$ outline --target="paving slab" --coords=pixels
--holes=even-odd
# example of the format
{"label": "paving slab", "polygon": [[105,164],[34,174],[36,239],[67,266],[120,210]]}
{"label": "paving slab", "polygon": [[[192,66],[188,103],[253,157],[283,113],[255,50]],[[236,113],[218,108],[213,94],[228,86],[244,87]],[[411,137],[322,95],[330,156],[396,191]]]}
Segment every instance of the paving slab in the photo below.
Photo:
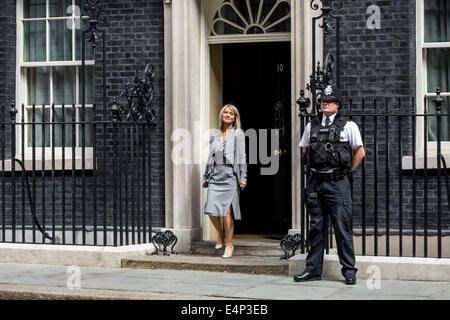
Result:
{"label": "paving slab", "polygon": [[213,284],[198,283],[197,285],[190,285],[175,281],[163,281],[152,279],[137,279],[133,282],[128,279],[121,278],[123,279],[109,279],[107,283],[103,281],[83,281],[82,285],[83,288],[96,289],[119,290],[130,290],[142,292],[165,293],[187,295],[185,294],[196,295],[219,296],[229,296],[236,291],[235,287],[218,286]]}
{"label": "paving slab", "polygon": [[128,291],[96,290],[94,289],[72,289],[40,286],[40,287],[33,286],[13,285],[4,285],[0,284],[0,300],[231,300],[232,298],[217,297],[209,296],[173,294],[163,293],[138,292]]}
{"label": "paving slab", "polygon": [[94,299],[97,294],[99,299],[131,298],[136,299],[192,299],[196,300],[209,298],[213,299],[316,300],[379,300],[418,299],[422,300],[433,299],[450,299],[450,282],[382,280],[380,289],[369,289],[365,280],[358,280],[356,286],[346,286],[342,280],[326,279],[319,281],[299,283],[294,282],[291,276],[269,275],[254,275],[241,273],[209,272],[186,270],[157,270],[80,267],[80,289],[70,290],[67,280],[70,275],[67,271],[67,267],[61,266],[0,264],[0,299],[7,297],[18,299],[25,297],[32,299],[51,299],[59,296],[69,299]]}
{"label": "paving slab", "polygon": [[[236,273],[228,273],[204,272],[187,270],[180,272],[166,272],[169,270],[152,270],[152,279],[157,279],[161,281],[177,282],[182,284],[195,286],[199,284],[199,273],[201,273],[201,279],[203,283],[210,283],[216,286],[228,286],[236,288],[246,287],[249,286],[248,279],[249,281],[248,275]],[[127,269],[132,271],[123,275],[123,278],[132,279],[141,279],[144,277],[148,276],[148,270],[137,270]],[[251,278],[254,284],[259,284],[274,281],[278,278],[277,277],[271,276],[260,275],[256,277]],[[138,271],[142,271],[139,274]]]}
{"label": "paving slab", "polygon": [[[115,269],[118,270],[127,270],[128,272],[124,274],[125,277],[134,278],[148,277],[150,270],[152,279],[165,279],[175,281],[189,282],[194,284],[198,282],[198,276],[200,272],[202,280],[209,282],[212,281],[220,285],[227,285],[231,283],[235,285],[243,284],[248,278],[249,274],[223,272],[219,273],[215,272],[202,272],[190,270],[178,270],[181,272],[167,272],[170,270],[154,269],[156,270],[140,269]],[[253,278],[259,281],[272,281],[279,278],[279,277],[268,275],[258,275],[258,277]]]}
{"label": "paving slab", "polygon": [[274,299],[289,300],[313,300],[322,299],[336,292],[340,289],[331,288],[327,287],[308,287],[292,285],[274,285],[268,284],[266,285],[262,285],[247,289],[239,292],[232,296],[239,298],[253,298],[269,300]]}
{"label": "paving slab", "polygon": [[450,288],[450,283],[435,282],[417,281],[402,281],[384,280],[380,280],[380,289],[368,289],[366,281],[360,281],[360,286],[355,287],[351,293],[361,297],[367,295],[374,297],[388,294],[394,296],[400,296],[407,297],[405,296],[428,298],[435,294],[448,288]]}
{"label": "paving slab", "polygon": [[450,284],[447,288],[442,290],[438,291],[430,296],[428,297],[431,299],[448,300],[450,300]]}
{"label": "paving slab", "polygon": [[370,295],[354,297],[356,296],[353,294],[351,294],[337,293],[337,294],[326,297],[322,300],[358,300],[363,301],[392,300],[427,300],[422,297],[406,296],[390,295],[386,294],[379,296],[368,296]]}

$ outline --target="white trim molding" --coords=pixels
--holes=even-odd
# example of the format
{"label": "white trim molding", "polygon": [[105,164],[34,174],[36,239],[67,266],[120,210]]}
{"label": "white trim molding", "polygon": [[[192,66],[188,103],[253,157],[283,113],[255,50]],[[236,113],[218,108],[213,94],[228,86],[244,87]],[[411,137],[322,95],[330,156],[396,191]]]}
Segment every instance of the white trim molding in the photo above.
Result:
{"label": "white trim molding", "polygon": [[[278,25],[284,21],[291,18],[291,8],[287,14],[275,21],[270,21],[270,18],[283,3],[291,7],[291,0],[276,0],[269,12],[262,17],[262,12],[265,0],[259,0],[257,13],[252,11],[250,0],[245,0],[246,7],[245,10],[246,14],[238,9],[233,1],[222,1],[215,11],[213,19],[209,25],[209,33],[213,36],[219,36],[225,34],[218,33],[216,29],[215,30],[216,23],[221,22],[230,26],[236,30],[240,30],[236,34],[248,35],[251,28],[257,28],[264,34],[268,34],[272,28]],[[229,19],[234,17],[228,17],[227,12],[222,9],[227,7],[234,12],[235,16],[239,17],[239,22],[232,21]],[[244,4],[244,0],[240,0],[242,4]]]}
{"label": "white trim molding", "polygon": [[[201,25],[201,0],[183,0],[165,4],[165,53],[166,59],[165,72],[166,76],[165,101],[165,178],[166,228],[170,228],[178,236],[181,247],[176,251],[189,253],[191,241],[201,239],[201,167],[196,160],[194,164],[174,163],[172,159],[172,151],[173,147],[172,134],[176,129],[193,134],[196,130],[196,124],[200,123],[202,117],[201,62],[202,58],[200,29]],[[198,157],[203,153],[199,137],[192,147],[191,154]]]}
{"label": "white trim molding", "polygon": [[[209,238],[209,222],[203,218],[203,210],[205,191],[201,186],[203,169],[209,147],[208,140],[205,136],[210,123],[210,51],[211,45],[240,42],[282,41],[291,42],[291,100],[289,106],[291,117],[292,134],[291,139],[293,148],[291,165],[292,171],[292,229],[300,229],[301,193],[299,189],[300,183],[300,153],[295,150],[300,138],[300,124],[296,102],[301,89],[305,88],[313,69],[310,50],[311,42],[311,26],[312,10],[305,1],[291,1],[291,32],[255,35],[226,35],[211,37],[210,24],[218,8],[223,0],[184,0],[182,1],[164,1],[165,22],[165,163],[166,227],[178,231],[188,239]],[[174,144],[171,134],[177,129],[186,129],[195,139],[191,151],[192,157],[201,157],[192,164],[174,164],[171,157]],[[321,58],[320,52],[316,58]]]}
{"label": "white trim molding", "polygon": [[[436,92],[428,92],[427,87],[427,49],[450,48],[450,42],[425,42],[424,24],[425,18],[425,11],[424,0],[416,0],[416,73],[417,114],[423,114],[425,109],[424,102],[424,97],[432,97],[436,96]],[[423,151],[425,146],[424,133],[425,125],[423,117],[418,117],[416,131],[416,150],[418,150],[418,158],[423,157]],[[434,162],[431,157],[435,156],[437,149],[437,142],[427,141],[427,149],[430,164]],[[444,140],[441,145],[443,154],[450,154],[450,142]],[[443,92],[440,96],[450,96],[450,92]],[[404,157],[405,165],[408,165],[408,157]]]}
{"label": "white trim molding", "polygon": [[[50,61],[50,31],[49,20],[62,20],[77,19],[81,17],[76,16],[76,10],[73,11],[71,16],[50,17],[49,8],[50,1],[46,0],[46,16],[41,18],[29,18],[25,19],[23,16],[23,0],[17,0],[16,5],[16,90],[15,98],[17,111],[16,121],[21,121],[22,113],[22,104],[25,104],[25,122],[31,122],[27,117],[27,110],[30,110],[31,106],[27,104],[28,100],[27,79],[27,70],[33,68],[50,67],[49,75],[50,97],[49,104],[44,107],[49,110],[53,102],[53,67],[75,67],[75,100],[79,100],[80,84],[80,73],[82,62],[76,59],[76,42],[75,30],[72,30],[72,60],[64,61]],[[23,31],[24,33],[23,21],[42,21],[46,23],[46,57],[45,61],[33,62],[25,62],[24,59]],[[32,160],[32,149],[26,142],[24,150],[22,150],[21,140],[22,140],[20,124],[16,126],[16,154],[20,159],[22,151],[27,163]],[[86,147],[86,161],[92,164],[93,154],[93,147]],[[76,155],[75,160],[81,158],[81,148],[78,143],[79,135],[76,128],[77,145],[75,148]],[[58,163],[62,163],[62,148],[55,148],[55,159]],[[72,155],[72,147],[67,145],[65,155],[66,161],[71,161]],[[39,151],[36,151],[36,164],[38,169],[41,165],[41,160],[37,157],[41,157],[41,150],[39,146]],[[51,160],[51,146],[45,149],[45,157]],[[95,65],[95,60],[86,60],[85,65],[91,67]],[[81,106],[80,101],[73,101],[75,104],[75,110],[80,110]],[[29,125],[25,125],[25,142],[28,136]],[[92,109],[93,104],[86,104],[86,109]],[[66,104],[64,108],[72,108],[72,104]],[[42,109],[42,105],[36,105],[36,110]],[[55,105],[56,109],[63,106]],[[72,0],[72,5],[75,5],[75,0]],[[75,119],[79,119],[78,112]]]}
{"label": "white trim molding", "polygon": [[[437,169],[437,153],[435,152],[428,155],[427,156],[427,164],[426,169]],[[404,156],[406,157],[402,157],[402,170],[413,170],[413,157],[411,156]],[[417,170],[421,170],[425,169],[425,158],[423,153],[417,153],[415,161],[416,161],[415,168]],[[446,153],[448,154],[442,154],[443,158],[444,158],[447,165],[450,169],[450,153]],[[441,164],[440,168],[443,168],[442,163]]]}
{"label": "white trim molding", "polygon": [[[33,161],[34,163],[34,167],[36,171],[41,171],[43,167],[47,171],[54,170],[59,171],[63,169],[63,163],[62,159],[55,159],[53,163],[50,155],[43,163],[42,158],[38,158],[34,161],[30,159],[25,159],[24,163],[23,163],[25,171],[33,171]],[[73,165],[75,170],[83,170],[83,164],[81,155],[78,155],[74,161],[66,158],[64,162],[64,170],[71,170]],[[92,153],[92,149],[90,152],[86,152],[87,154],[85,158],[84,169],[87,170],[93,170],[94,166]],[[3,169],[3,161],[0,161],[0,171],[12,172],[11,159],[5,159],[4,161],[5,165]],[[16,161],[15,166],[15,172],[22,172],[22,167]]]}
{"label": "white trim molding", "polygon": [[209,44],[215,44],[238,43],[248,43],[253,42],[251,43],[260,42],[287,42],[291,41],[291,32],[284,32],[282,33],[269,33],[265,34],[245,35],[238,35],[240,34],[232,35],[226,35],[208,36],[207,39]]}

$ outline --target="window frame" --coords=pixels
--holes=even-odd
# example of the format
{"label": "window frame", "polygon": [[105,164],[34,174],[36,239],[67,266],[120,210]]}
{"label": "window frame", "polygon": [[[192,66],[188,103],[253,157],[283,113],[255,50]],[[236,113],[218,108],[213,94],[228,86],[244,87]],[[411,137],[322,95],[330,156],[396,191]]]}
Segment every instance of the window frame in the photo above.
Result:
{"label": "window frame", "polygon": [[[16,3],[16,93],[15,93],[17,104],[16,106],[17,110],[16,121],[21,123],[22,115],[22,102],[25,106],[25,113],[33,106],[28,106],[27,71],[30,68],[43,67],[49,67],[50,71],[50,104],[45,106],[45,108],[51,108],[53,101],[53,94],[52,67],[76,67],[76,74],[75,95],[77,101],[79,98],[79,87],[80,81],[82,60],[76,60],[76,32],[72,32],[72,61],[50,61],[50,30],[49,21],[54,20],[70,20],[74,21],[83,17],[77,16],[74,11],[71,16],[63,17],[50,17],[50,0],[46,0],[46,17],[42,18],[24,18],[24,0],[18,0]],[[46,61],[42,62],[24,62],[24,21],[46,21]],[[52,159],[52,149],[54,149],[56,164],[56,168],[61,167],[63,156],[63,148],[65,161],[72,161],[72,146],[58,147],[51,147],[44,147],[45,167],[48,170],[50,160]],[[32,147],[28,146],[27,140],[29,124],[25,126],[24,149],[22,151],[22,141],[21,124],[16,125],[16,157],[24,153],[24,158],[29,164],[32,159]],[[93,157],[93,147],[85,147],[86,170],[93,167],[92,161]],[[81,169],[82,150],[83,148],[76,143],[75,154],[76,169]],[[42,147],[35,147],[35,160],[42,163]],[[76,121],[80,121],[78,115],[82,105],[80,101],[75,106],[76,114]],[[95,66],[95,60],[85,60],[85,66]],[[93,104],[85,104],[86,109],[93,108]],[[76,133],[77,142],[79,135],[79,126],[77,126]],[[35,168],[40,170],[41,166],[38,162]],[[36,105],[36,109],[42,109],[42,105]],[[63,106],[55,104],[55,108],[60,108]],[[65,105],[65,108],[72,108],[72,105]],[[24,114],[25,122],[27,122],[27,115]],[[75,5],[75,0],[72,0],[72,5]],[[31,170],[27,165],[25,170]],[[52,126],[50,126],[50,136],[51,134]],[[71,165],[65,167],[69,169]],[[46,118],[46,122],[50,120]]]}
{"label": "window frame", "polygon": [[[276,42],[274,41],[286,42],[291,41],[291,37],[293,25],[294,25],[292,17],[293,5],[292,0],[286,0],[290,7],[290,11],[289,16],[285,19],[290,19],[291,23],[291,30],[287,32],[271,32],[260,34],[242,34],[238,33],[228,34],[219,34],[211,35],[211,32],[214,28],[214,24],[215,18],[216,13],[222,9],[223,3],[225,1],[220,1],[214,9],[211,7],[214,11],[211,17],[210,21],[207,22],[208,26],[208,32],[206,36],[208,44],[226,44],[237,43],[260,42]],[[250,21],[252,25],[258,25],[254,21]]]}
{"label": "window frame", "polygon": [[[427,50],[435,48],[450,48],[450,42],[425,42],[424,24],[425,18],[425,7],[424,0],[416,0],[416,70],[417,114],[424,114],[424,97],[435,97],[436,93],[430,93],[427,89]],[[424,153],[425,139],[423,134],[425,125],[424,121],[424,117],[418,117],[416,131],[416,154],[423,157]],[[441,141],[441,153],[445,156],[446,160],[450,158],[450,141]],[[437,142],[427,141],[427,152],[432,155],[437,153]],[[441,96],[446,97],[450,97],[450,92],[442,92]]]}

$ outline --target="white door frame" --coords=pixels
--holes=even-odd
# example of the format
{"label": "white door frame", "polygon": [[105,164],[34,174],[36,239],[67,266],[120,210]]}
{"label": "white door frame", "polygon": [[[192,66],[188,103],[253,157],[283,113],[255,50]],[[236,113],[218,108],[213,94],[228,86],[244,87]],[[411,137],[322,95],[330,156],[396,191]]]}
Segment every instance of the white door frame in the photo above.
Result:
{"label": "white door frame", "polygon": [[[183,229],[195,230],[202,229],[202,238],[210,239],[209,221],[203,218],[202,208],[205,200],[205,192],[200,186],[209,146],[208,138],[203,135],[209,128],[210,107],[209,102],[209,74],[210,68],[209,45],[215,43],[262,41],[264,37],[260,36],[247,37],[227,36],[208,40],[209,32],[209,19],[222,0],[188,0],[178,1],[164,0],[165,8],[165,128],[166,225],[167,228],[177,229],[177,221],[182,221]],[[292,94],[290,108],[291,112],[292,142],[292,228],[291,232],[300,231],[300,210],[301,206],[300,191],[300,152],[295,151],[300,139],[300,125],[298,115],[298,107],[296,103],[300,90],[305,88],[313,68],[311,61],[311,19],[314,12],[305,1],[291,1],[291,32],[289,36],[285,34],[278,36],[269,35],[272,41],[291,41],[291,90]],[[179,118],[186,115],[186,111],[195,116],[190,123],[184,122],[190,129],[194,129],[193,121],[199,121],[201,125],[201,142],[194,146],[192,152],[201,154],[202,164],[186,165],[182,167],[172,164],[171,155],[173,144],[171,138],[173,130],[179,128],[182,122]],[[193,239],[199,236],[198,231],[190,233]],[[180,200],[184,204],[189,203],[188,207],[179,205]],[[179,88],[185,84],[186,88]],[[180,30],[185,33],[180,35]]]}

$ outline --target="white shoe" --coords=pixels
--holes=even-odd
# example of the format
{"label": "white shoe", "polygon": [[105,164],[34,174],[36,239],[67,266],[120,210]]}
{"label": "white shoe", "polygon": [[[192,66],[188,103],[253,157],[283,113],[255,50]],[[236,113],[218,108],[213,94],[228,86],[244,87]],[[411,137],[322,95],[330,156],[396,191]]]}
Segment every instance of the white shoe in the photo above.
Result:
{"label": "white shoe", "polygon": [[222,248],[225,241],[225,237],[221,244],[216,244],[215,249],[218,250]]}
{"label": "white shoe", "polygon": [[233,254],[234,248],[234,247],[232,244],[231,254],[227,255],[224,254],[222,257],[225,259],[231,258]]}

